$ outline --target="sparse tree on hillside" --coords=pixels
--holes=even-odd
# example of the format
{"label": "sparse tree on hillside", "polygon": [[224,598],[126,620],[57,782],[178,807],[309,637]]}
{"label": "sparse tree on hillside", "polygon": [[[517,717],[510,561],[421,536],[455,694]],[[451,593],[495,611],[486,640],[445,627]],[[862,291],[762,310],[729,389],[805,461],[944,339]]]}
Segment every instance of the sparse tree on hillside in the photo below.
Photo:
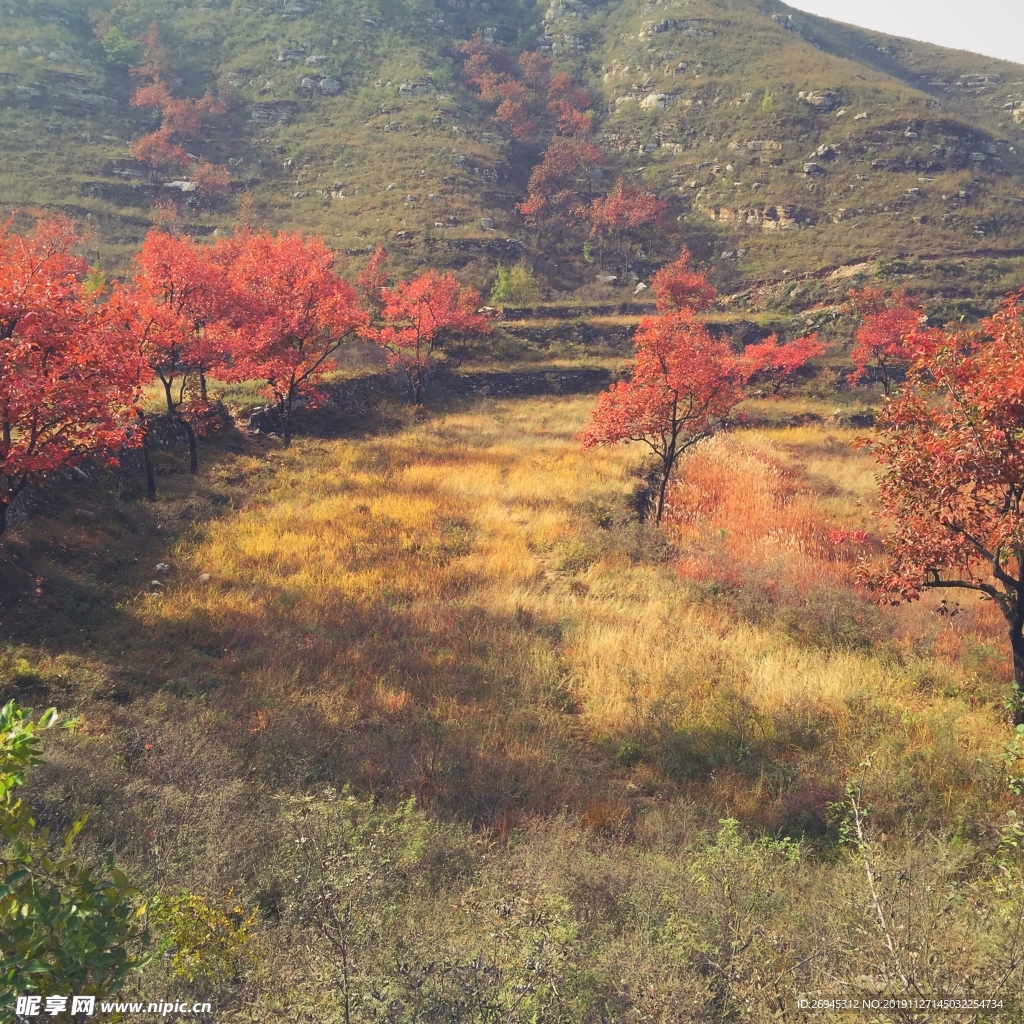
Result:
{"label": "sparse tree on hillside", "polygon": [[234,337],[231,378],[265,380],[265,394],[275,402],[282,417],[285,446],[291,444],[294,409],[300,399],[309,407],[321,401],[323,376],[331,369],[333,355],[358,331],[366,329],[369,315],[361,308],[356,290],[336,274],[336,256],[321,239],[292,233],[243,235],[230,272],[231,285],[240,305],[240,325]]}
{"label": "sparse tree on hillside", "polygon": [[627,267],[640,237],[646,233],[649,253],[654,229],[663,220],[668,204],[651,193],[632,185],[620,179],[614,190],[604,197],[595,198],[591,204],[588,217],[592,226],[590,236],[600,240],[600,260],[603,268],[606,241],[613,241],[617,254],[622,254],[624,243]]}
{"label": "sparse tree on hillside", "polygon": [[658,482],[655,506],[656,520],[660,522],[664,513],[668,484],[679,457],[697,442],[714,434],[744,395],[743,386],[750,372],[749,365],[723,342],[714,339],[689,311],[684,310],[642,319],[634,338],[636,350],[628,381],[618,382],[600,396],[589,427],[578,435],[584,451],[629,440],[644,443],[658,459]]}
{"label": "sparse tree on hillside", "polygon": [[716,289],[708,282],[708,273],[695,271],[690,266],[691,254],[689,250],[684,248],[677,260],[662,267],[652,278],[652,289],[656,297],[657,309],[664,311],[695,310],[699,311],[711,308],[716,298]]}
{"label": "sparse tree on hillside", "polygon": [[185,169],[190,165],[190,159],[185,149],[172,141],[172,134],[168,128],[162,127],[156,131],[146,135],[132,143],[130,151],[134,158],[148,166],[151,178],[155,182],[168,173]]}
{"label": "sparse tree on hillside", "polygon": [[211,203],[227,194],[230,186],[230,176],[227,168],[222,165],[213,164],[205,160],[200,160],[195,166],[190,177],[196,187],[196,192],[200,199],[207,203]]}
{"label": "sparse tree on hillside", "polygon": [[849,378],[852,384],[860,383],[871,370],[882,382],[885,395],[889,394],[893,384],[910,363],[913,349],[911,337],[920,326],[923,316],[920,310],[911,305],[905,293],[900,291],[888,295],[880,289],[867,288],[849,293],[850,305],[862,319],[850,354],[856,368]]}
{"label": "sparse tree on hillside", "polygon": [[593,197],[594,172],[607,163],[606,155],[598,146],[586,139],[557,136],[550,143],[540,164],[534,167],[529,180],[529,196],[516,207],[521,214],[539,225],[550,222],[559,217],[563,224],[584,215]]}
{"label": "sparse tree on hillside", "polygon": [[87,266],[73,251],[80,243],[72,224],[64,219],[40,222],[33,233],[24,237],[13,232],[9,223],[0,229],[0,534],[4,533],[9,505],[28,485],[41,483],[51,473],[75,466],[93,455],[115,460],[120,449],[130,439],[133,419],[131,411],[140,393],[140,366],[118,333],[105,329],[96,289],[86,280]]}
{"label": "sparse tree on hillside", "polygon": [[384,348],[392,365],[401,367],[408,376],[416,405],[421,403],[424,384],[433,354],[454,334],[488,333],[490,329],[487,319],[478,313],[480,298],[474,288],[461,286],[451,272],[443,275],[431,270],[414,279],[383,290],[382,327],[368,329],[367,335]]}
{"label": "sparse tree on hillside", "polygon": [[[191,161],[182,143],[199,138],[210,118],[223,115],[227,108],[223,100],[208,93],[200,99],[175,98],[167,81],[171,72],[166,52],[160,42],[157,26],[152,25],[147,36],[145,60],[131,74],[150,81],[133,92],[131,102],[133,106],[158,112],[160,119],[159,128],[132,143],[131,152],[135,158],[148,164],[154,177],[166,170],[187,168]],[[227,168],[202,161],[197,169],[197,187],[206,199],[219,187],[214,183],[227,176]]]}
{"label": "sparse tree on hillside", "polygon": [[768,384],[774,394],[778,394],[783,385],[790,381],[795,373],[813,359],[824,353],[826,345],[813,334],[795,339],[787,343],[779,344],[777,335],[773,334],[763,342],[747,346],[744,352],[744,357],[751,366],[756,380]]}
{"label": "sparse tree on hillside", "polygon": [[974,332],[919,331],[906,342],[912,348],[906,382],[897,397],[887,400],[882,431],[872,439],[863,441],[880,463],[879,514],[889,531],[885,541],[886,562],[865,577],[881,596],[894,603],[917,599],[924,589],[960,589],[978,592],[992,600],[1006,618],[1016,684],[1008,705],[1014,726],[1024,723],[1024,416],[1024,294],[1007,300],[1001,310]]}

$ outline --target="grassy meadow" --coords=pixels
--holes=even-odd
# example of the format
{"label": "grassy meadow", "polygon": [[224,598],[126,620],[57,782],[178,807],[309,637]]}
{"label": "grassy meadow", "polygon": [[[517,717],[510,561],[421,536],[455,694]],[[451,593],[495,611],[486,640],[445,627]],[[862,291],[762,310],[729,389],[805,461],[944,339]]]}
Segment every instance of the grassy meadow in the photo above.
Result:
{"label": "grassy meadow", "polygon": [[[636,445],[583,455],[575,440],[594,398],[553,396],[385,410],[374,432],[299,437],[292,446],[233,433],[208,441],[198,482],[177,450],[157,454],[160,501],[145,503],[141,481],[126,472],[42,495],[34,517],[12,528],[9,549],[41,577],[30,599],[4,609],[3,696],[81,716],[77,734],[51,742],[29,789],[41,819],[58,829],[88,810],[87,849],[112,852],[148,894],[159,954],[137,983],[140,990],[211,994],[220,1021],[651,1021],[803,1019],[797,997],[881,996],[908,977],[918,993],[1014,997],[1024,954],[1016,763],[1003,708],[1010,663],[993,610],[968,600],[881,610],[854,583],[857,563],[877,551],[872,463],[838,422],[740,429],[700,446],[683,464],[663,530],[638,520],[646,464]],[[878,1011],[873,1019],[930,1020],[928,1013]]]}

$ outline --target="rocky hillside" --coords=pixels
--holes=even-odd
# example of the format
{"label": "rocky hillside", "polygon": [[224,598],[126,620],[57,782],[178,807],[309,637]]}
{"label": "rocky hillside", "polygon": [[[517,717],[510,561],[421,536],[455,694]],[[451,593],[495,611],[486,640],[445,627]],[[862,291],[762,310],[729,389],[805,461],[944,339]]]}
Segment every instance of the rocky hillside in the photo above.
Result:
{"label": "rocky hillside", "polygon": [[[669,201],[667,226],[645,258],[651,265],[685,242],[717,268],[718,282],[739,306],[795,307],[823,301],[851,275],[877,272],[927,287],[951,300],[995,297],[1019,279],[1024,248],[1024,67],[839,25],[767,0],[618,0],[602,3],[553,0],[550,7],[471,0],[8,0],[0,9],[0,126],[8,143],[0,154],[0,207],[25,213],[63,209],[91,227],[97,255],[115,271],[151,225],[175,219],[196,235],[227,228],[241,216],[259,224],[321,231],[335,247],[357,254],[382,241],[399,259],[455,266],[485,285],[497,262],[531,262],[555,291],[589,286],[598,297],[636,279],[622,272],[613,286],[593,284],[602,271],[583,257],[584,227],[538,237],[516,211],[543,145],[510,139],[463,77],[459,44],[475,34],[515,51],[537,49],[589,90],[597,117],[597,140],[610,155],[599,190],[623,176]],[[157,179],[129,155],[130,143],[153,128],[153,114],[130,104],[147,30],[156,24],[180,96],[216,94],[228,111],[205,127],[192,155],[230,167],[230,194],[203,203],[182,184]]]}

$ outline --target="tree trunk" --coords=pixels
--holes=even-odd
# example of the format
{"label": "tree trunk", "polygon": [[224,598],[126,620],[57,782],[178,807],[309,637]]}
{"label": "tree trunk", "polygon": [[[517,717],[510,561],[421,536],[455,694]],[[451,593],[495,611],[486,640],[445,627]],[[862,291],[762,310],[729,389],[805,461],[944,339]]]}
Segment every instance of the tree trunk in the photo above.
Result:
{"label": "tree trunk", "polygon": [[1010,627],[1009,635],[1013,657],[1014,677],[1014,688],[1008,710],[1010,723],[1013,728],[1024,723],[1024,637],[1019,624],[1015,624]]}
{"label": "tree trunk", "polygon": [[667,489],[670,479],[672,466],[671,462],[663,460],[656,510],[656,521],[659,525],[663,515],[667,494]]}
{"label": "tree trunk", "polygon": [[290,394],[285,401],[283,407],[283,443],[286,448],[290,446],[292,435],[292,397]]}
{"label": "tree trunk", "polygon": [[7,525],[7,519],[8,503],[5,501],[0,501],[0,537],[5,533]]}
{"label": "tree trunk", "polygon": [[187,435],[189,447],[190,471],[191,475],[198,475],[197,442],[195,431],[190,423],[185,419],[181,417],[180,421]]}

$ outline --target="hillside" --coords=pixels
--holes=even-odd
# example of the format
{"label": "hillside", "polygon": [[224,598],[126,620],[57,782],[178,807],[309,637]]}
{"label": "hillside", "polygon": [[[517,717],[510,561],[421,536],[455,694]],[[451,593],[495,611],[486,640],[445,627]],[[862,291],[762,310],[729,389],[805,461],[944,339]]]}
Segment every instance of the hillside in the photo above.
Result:
{"label": "hillside", "polygon": [[57,1018],[65,995],[97,996],[96,1021],[138,1016],[110,998],[161,1002],[160,1016],[215,1024],[805,1024],[810,1018],[877,1024],[1024,1022],[1024,295],[998,301],[1024,278],[1024,68],[839,25],[767,0],[553,0],[549,7],[481,0],[0,0],[0,207],[20,211],[0,242],[0,1024]]}
{"label": "hillside", "polygon": [[[1009,288],[1023,254],[1024,67],[843,26],[772,3],[696,0],[678,4],[557,2],[548,8],[456,1],[433,4],[319,2],[166,4],[152,0],[119,3],[58,0],[5,6],[0,17],[0,124],[11,144],[0,157],[0,207],[25,211],[63,209],[90,226],[98,253],[115,271],[173,201],[187,230],[202,235],[229,228],[239,217],[268,226],[317,230],[335,247],[357,254],[384,242],[400,261],[451,265],[487,285],[497,262],[524,258],[539,269],[558,296],[599,275],[580,254],[586,228],[569,228],[540,242],[515,209],[541,148],[507,137],[463,78],[457,46],[475,33],[516,50],[535,47],[575,75],[594,97],[599,141],[611,155],[604,182],[624,175],[670,201],[668,223],[649,259],[666,259],[683,241],[716,267],[719,285],[742,307],[802,308],[841,293],[845,277],[830,285],[826,275],[843,266],[884,273],[953,300],[990,301]],[[154,126],[150,113],[129,103],[149,24],[157,24],[181,95],[199,97],[209,89],[227,101],[228,111],[194,143],[200,157],[231,167],[231,195],[210,205],[151,180],[129,157],[129,144]],[[825,284],[772,284],[804,275],[823,276]]]}

